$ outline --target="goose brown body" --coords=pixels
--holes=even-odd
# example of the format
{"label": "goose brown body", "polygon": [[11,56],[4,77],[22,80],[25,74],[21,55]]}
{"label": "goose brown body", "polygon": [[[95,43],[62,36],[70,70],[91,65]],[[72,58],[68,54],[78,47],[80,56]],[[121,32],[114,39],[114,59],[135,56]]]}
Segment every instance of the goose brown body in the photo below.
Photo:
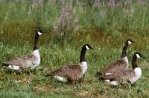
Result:
{"label": "goose brown body", "polygon": [[135,72],[131,69],[125,69],[121,70],[112,74],[113,75],[107,75],[103,78],[106,80],[115,81],[118,83],[115,85],[122,84],[126,84],[130,82],[129,79],[133,78],[135,76]]}
{"label": "goose brown body", "polygon": [[79,64],[67,65],[53,71],[46,75],[47,76],[51,76],[58,80],[59,81],[72,84],[73,83],[78,81],[82,79],[85,74],[87,70],[87,63],[85,59],[85,56],[86,50],[91,49],[93,48],[88,44],[87,44],[83,45],[83,46],[81,50],[80,57],[80,62]]}
{"label": "goose brown body", "polygon": [[116,72],[121,70],[126,69],[128,68],[128,64],[127,51],[128,46],[132,43],[133,43],[133,41],[129,39],[127,40],[126,41],[122,51],[121,58],[120,59],[115,61],[110,64],[105,66],[101,71],[97,72],[98,74],[99,76],[100,74],[100,79],[106,80],[105,79],[106,75],[111,75]]}
{"label": "goose brown body", "polygon": [[80,79],[81,75],[81,69],[80,65],[67,65],[69,66],[65,66],[52,72],[52,73],[49,74],[52,76],[57,76],[64,77],[69,81],[78,81]]}
{"label": "goose brown body", "polygon": [[39,37],[43,32],[38,28],[37,29],[36,33],[35,31],[35,36],[33,50],[32,54],[30,55],[25,56],[17,57],[5,62],[3,62],[3,65],[7,67],[5,68],[11,70],[21,71],[22,69],[29,68],[33,69],[40,64],[40,54],[37,46]]}
{"label": "goose brown body", "polygon": [[123,61],[125,60],[119,59],[121,60],[118,60],[114,62],[109,65],[106,66],[101,72],[106,75],[108,73],[112,74],[113,73],[117,71],[118,69],[121,70],[126,69],[128,67],[127,62]]}
{"label": "goose brown body", "polygon": [[107,75],[105,76],[105,80],[111,80],[108,82],[111,83],[113,82],[109,82],[112,81],[116,81],[118,86],[118,84],[124,84],[129,83],[133,84],[135,82],[140,78],[142,73],[141,68],[138,67],[136,63],[137,58],[136,54],[140,55],[139,59],[141,56],[141,54],[137,52],[135,52],[132,59],[132,64],[133,70],[132,68],[126,69],[121,69],[121,70],[116,72],[111,75]]}
{"label": "goose brown body", "polygon": [[34,55],[30,55],[26,56],[14,58],[8,61],[3,63],[5,65],[10,66],[8,65],[13,65],[17,66],[21,69],[24,69],[32,66],[33,64],[34,66],[34,62],[36,58]]}

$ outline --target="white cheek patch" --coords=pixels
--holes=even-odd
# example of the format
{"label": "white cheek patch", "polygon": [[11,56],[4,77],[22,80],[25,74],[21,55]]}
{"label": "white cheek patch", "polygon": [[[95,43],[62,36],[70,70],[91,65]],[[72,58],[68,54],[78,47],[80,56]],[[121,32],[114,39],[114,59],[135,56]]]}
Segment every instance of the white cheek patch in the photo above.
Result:
{"label": "white cheek patch", "polygon": [[129,46],[131,44],[133,43],[130,41],[128,41]]}
{"label": "white cheek patch", "polygon": [[38,31],[38,35],[42,35],[42,33]]}
{"label": "white cheek patch", "polygon": [[139,54],[136,54],[136,56],[137,58],[141,58]]}
{"label": "white cheek patch", "polygon": [[86,44],[86,49],[89,50],[90,49]]}

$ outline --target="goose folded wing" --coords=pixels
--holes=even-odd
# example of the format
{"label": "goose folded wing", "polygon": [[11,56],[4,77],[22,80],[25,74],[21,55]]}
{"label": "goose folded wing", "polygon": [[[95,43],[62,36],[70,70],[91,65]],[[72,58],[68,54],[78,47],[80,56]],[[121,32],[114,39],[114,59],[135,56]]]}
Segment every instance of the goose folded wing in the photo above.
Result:
{"label": "goose folded wing", "polygon": [[119,70],[119,71],[114,73],[111,75],[105,75],[104,78],[105,80],[109,80],[118,81],[121,83],[125,83],[130,81],[128,80],[135,75],[134,74],[133,70],[129,69],[125,70]]}
{"label": "goose folded wing", "polygon": [[58,76],[64,77],[71,80],[77,80],[79,78],[81,71],[80,66],[78,65],[67,65],[69,66],[65,66],[54,71],[49,74],[49,75],[53,76],[57,75]]}
{"label": "goose folded wing", "polygon": [[102,71],[103,74],[110,73],[112,74],[113,73],[123,69],[126,69],[127,63],[123,60],[118,60],[114,62],[109,65],[106,66]]}

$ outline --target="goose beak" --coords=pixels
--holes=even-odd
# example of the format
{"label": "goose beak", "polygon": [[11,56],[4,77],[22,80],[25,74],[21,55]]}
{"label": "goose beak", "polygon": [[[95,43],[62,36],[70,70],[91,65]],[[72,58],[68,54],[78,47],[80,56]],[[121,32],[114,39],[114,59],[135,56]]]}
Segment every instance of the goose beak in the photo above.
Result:
{"label": "goose beak", "polygon": [[147,59],[147,57],[141,55],[142,60],[143,59]]}
{"label": "goose beak", "polygon": [[132,41],[132,43],[135,43],[135,41]]}
{"label": "goose beak", "polygon": [[90,46],[90,49],[94,49],[94,48]]}

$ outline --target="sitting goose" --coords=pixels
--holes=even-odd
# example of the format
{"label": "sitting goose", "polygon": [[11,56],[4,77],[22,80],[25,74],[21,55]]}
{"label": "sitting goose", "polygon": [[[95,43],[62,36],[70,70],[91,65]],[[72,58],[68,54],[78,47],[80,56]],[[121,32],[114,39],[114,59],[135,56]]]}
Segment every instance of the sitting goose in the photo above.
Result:
{"label": "sitting goose", "polygon": [[38,42],[39,36],[41,36],[43,32],[41,32],[43,31],[39,28],[38,27],[35,33],[34,42],[33,51],[31,55],[24,56],[15,58],[11,60],[4,62],[3,63],[4,66],[6,66],[6,69],[16,71],[21,71],[23,69],[29,68],[33,69],[37,67],[40,63],[40,54],[37,46]]}
{"label": "sitting goose", "polygon": [[47,76],[51,76],[55,78],[57,80],[61,82],[62,82],[66,83],[71,84],[78,81],[82,78],[83,78],[87,70],[87,63],[85,57],[86,51],[90,49],[94,49],[88,44],[84,44],[86,45],[83,45],[80,56],[80,62],[79,64],[69,65],[64,66],[58,69],[53,71],[46,75]]}
{"label": "sitting goose", "polygon": [[100,78],[98,78],[104,80],[104,77],[107,75],[111,75],[116,72],[122,69],[127,69],[129,64],[128,64],[127,49],[129,46],[130,45],[135,42],[130,39],[127,39],[123,48],[121,56],[121,59],[117,60],[118,61],[112,62],[112,63],[108,65],[100,71],[98,72],[97,73],[98,76],[99,74]]}
{"label": "sitting goose", "polygon": [[141,79],[142,71],[140,67],[139,68],[136,62],[138,61],[136,60],[142,57],[141,53],[137,52],[136,51],[133,55],[132,60],[132,69],[127,69],[116,72],[112,75],[107,76],[105,77],[105,81],[111,85],[125,84],[128,83],[132,84],[136,82],[140,77]]}

